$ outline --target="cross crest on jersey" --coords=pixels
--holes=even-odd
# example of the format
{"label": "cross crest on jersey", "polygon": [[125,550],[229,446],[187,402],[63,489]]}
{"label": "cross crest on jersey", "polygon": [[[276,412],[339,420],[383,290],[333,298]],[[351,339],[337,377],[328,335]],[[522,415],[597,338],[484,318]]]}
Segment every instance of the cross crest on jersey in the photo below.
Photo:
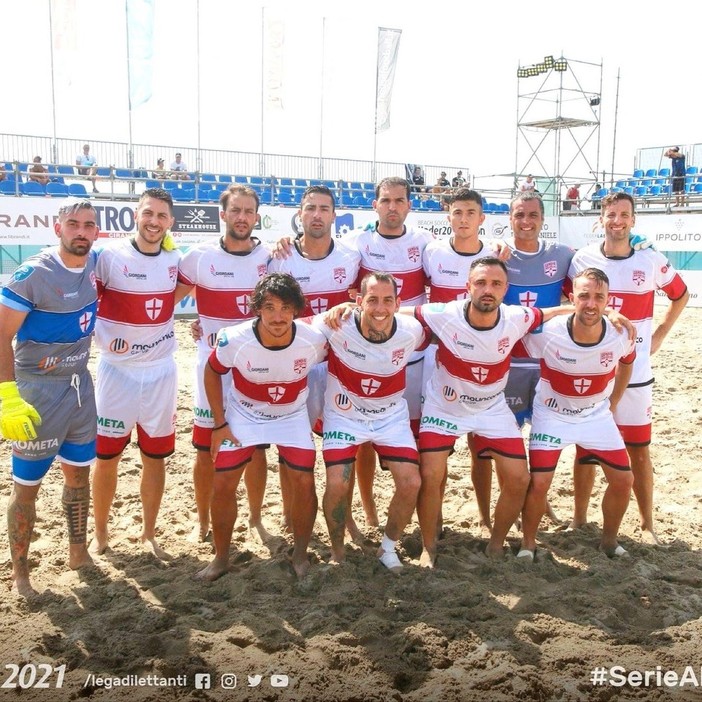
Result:
{"label": "cross crest on jersey", "polygon": [[249,315],[249,296],[245,294],[236,297],[235,300],[238,308],[240,312],[244,315]]}
{"label": "cross crest on jersey", "polygon": [[147,315],[149,319],[154,320],[158,318],[162,310],[163,306],[163,301],[158,298],[151,298],[145,302],[145,310]]}
{"label": "cross crest on jersey", "polygon": [[404,358],[405,353],[404,349],[397,349],[393,351],[391,359],[392,364],[397,366],[401,363]]}
{"label": "cross crest on jersey", "polygon": [[327,311],[328,305],[328,300],[325,298],[315,298],[310,301],[310,307],[314,314],[319,314]]}
{"label": "cross crest on jersey", "polygon": [[475,379],[480,383],[484,383],[488,376],[488,372],[485,368],[478,366],[474,367],[471,367],[471,372]]}
{"label": "cross crest on jersey", "polygon": [[92,318],[92,312],[85,312],[79,319],[79,325],[83,333],[87,332],[91,322]]}
{"label": "cross crest on jersey", "polygon": [[554,277],[557,272],[557,261],[546,261],[543,267],[545,275],[549,277]]}
{"label": "cross crest on jersey", "polygon": [[497,343],[497,351],[503,355],[509,347],[509,337],[504,337],[499,339]]}
{"label": "cross crest on jersey", "polygon": [[300,359],[295,359],[293,365],[293,369],[296,374],[300,374],[304,372],[307,368],[307,360],[304,358],[298,358]]}
{"label": "cross crest on jersey", "polygon": [[377,392],[380,387],[381,387],[381,383],[377,381],[372,378],[363,378],[360,383],[361,388],[365,395],[371,395]]}
{"label": "cross crest on jersey", "polygon": [[408,248],[407,253],[409,260],[415,263],[419,260],[421,255],[420,250],[418,246],[412,246]]}
{"label": "cross crest on jersey", "polygon": [[519,301],[522,306],[532,307],[536,304],[537,298],[537,293],[528,290],[519,293]]}
{"label": "cross crest on jersey", "polygon": [[168,268],[168,272],[170,280],[175,282],[177,278],[178,267],[176,266],[169,266]]}
{"label": "cross crest on jersey", "polygon": [[575,390],[578,394],[582,394],[586,393],[591,386],[592,382],[591,380],[583,378],[577,378],[579,379],[574,379],[573,384]]}
{"label": "cross crest on jersey", "polygon": [[618,312],[620,312],[622,308],[624,303],[623,299],[610,294],[608,305],[613,309]]}
{"label": "cross crest on jersey", "polygon": [[281,400],[285,393],[285,388],[278,386],[272,386],[268,388],[268,394],[271,399],[274,403]]}
{"label": "cross crest on jersey", "polygon": [[646,276],[644,271],[640,270],[634,270],[632,274],[632,280],[637,286],[641,286],[645,281]]}
{"label": "cross crest on jersey", "polygon": [[605,352],[600,352],[600,363],[603,367],[608,368],[613,362],[613,352],[609,351]]}
{"label": "cross crest on jersey", "polygon": [[333,277],[335,281],[339,284],[343,283],[347,279],[346,270],[344,267],[336,267],[333,271]]}

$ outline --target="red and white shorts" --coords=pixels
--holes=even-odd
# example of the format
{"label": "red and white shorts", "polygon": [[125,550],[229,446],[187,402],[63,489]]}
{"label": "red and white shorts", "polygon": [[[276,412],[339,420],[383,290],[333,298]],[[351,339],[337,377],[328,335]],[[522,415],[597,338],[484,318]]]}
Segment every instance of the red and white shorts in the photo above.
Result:
{"label": "red and white shorts", "polygon": [[625,390],[614,412],[614,417],[625,443],[642,446],[651,444],[652,406],[653,382],[643,386],[629,387]]}

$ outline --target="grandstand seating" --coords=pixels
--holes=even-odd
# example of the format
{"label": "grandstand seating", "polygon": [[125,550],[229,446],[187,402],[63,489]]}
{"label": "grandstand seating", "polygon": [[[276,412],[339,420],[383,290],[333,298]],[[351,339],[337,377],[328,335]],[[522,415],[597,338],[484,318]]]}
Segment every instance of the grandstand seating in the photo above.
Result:
{"label": "grandstand seating", "polygon": [[7,195],[15,195],[22,191],[19,189],[19,184],[14,180],[4,180],[0,182],[0,194]]}
{"label": "grandstand seating", "polygon": [[66,197],[70,194],[68,188],[65,184],[53,182],[48,182],[45,187],[46,194],[52,197]]}
{"label": "grandstand seating", "polygon": [[82,183],[69,183],[67,187],[70,195],[77,197],[89,197],[88,193],[85,187]]}
{"label": "grandstand seating", "polygon": [[35,181],[29,181],[20,185],[22,194],[26,195],[35,196],[45,196],[46,192],[45,187],[39,183]]}

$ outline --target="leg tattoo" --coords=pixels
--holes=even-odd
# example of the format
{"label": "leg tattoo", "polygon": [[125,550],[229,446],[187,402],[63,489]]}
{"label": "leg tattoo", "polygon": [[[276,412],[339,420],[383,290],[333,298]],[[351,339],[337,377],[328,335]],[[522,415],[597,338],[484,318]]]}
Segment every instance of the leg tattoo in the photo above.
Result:
{"label": "leg tattoo", "polygon": [[86,543],[87,537],[87,525],[89,509],[90,491],[89,485],[81,488],[64,487],[62,499],[64,511],[67,520],[69,535],[69,543],[74,544],[82,544]]}

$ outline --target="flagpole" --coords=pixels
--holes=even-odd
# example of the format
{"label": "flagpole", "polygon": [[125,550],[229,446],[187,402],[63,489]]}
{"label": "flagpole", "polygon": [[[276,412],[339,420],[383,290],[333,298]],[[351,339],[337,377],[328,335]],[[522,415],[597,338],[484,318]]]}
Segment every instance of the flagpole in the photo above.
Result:
{"label": "flagpole", "polygon": [[261,12],[261,143],[259,169],[259,175],[263,175],[264,147],[265,121],[265,34],[265,7],[261,7]]}
{"label": "flagpole", "polygon": [[325,48],[326,39],[325,28],[326,18],[322,17],[322,53],[321,68],[320,91],[320,133],[319,156],[319,165],[318,172],[320,179],[323,178],[323,143],[324,121],[324,96],[325,74]]}
{"label": "flagpole", "polygon": [[52,0],[48,0],[49,18],[50,44],[51,89],[52,105],[52,133],[53,137],[52,144],[52,151],[51,162],[57,165],[58,161],[57,130],[56,117],[55,82],[54,53],[53,25],[52,10]]}
{"label": "flagpole", "polygon": [[199,175],[202,169],[201,146],[201,81],[200,70],[201,66],[200,57],[200,0],[196,1],[196,55],[197,85],[196,89],[197,97],[197,150],[196,169]]}
{"label": "flagpole", "polygon": [[132,113],[131,86],[131,73],[130,62],[131,58],[130,49],[130,42],[128,0],[125,0],[126,41],[127,57],[127,66],[128,122],[128,168],[134,168],[133,153]]}

